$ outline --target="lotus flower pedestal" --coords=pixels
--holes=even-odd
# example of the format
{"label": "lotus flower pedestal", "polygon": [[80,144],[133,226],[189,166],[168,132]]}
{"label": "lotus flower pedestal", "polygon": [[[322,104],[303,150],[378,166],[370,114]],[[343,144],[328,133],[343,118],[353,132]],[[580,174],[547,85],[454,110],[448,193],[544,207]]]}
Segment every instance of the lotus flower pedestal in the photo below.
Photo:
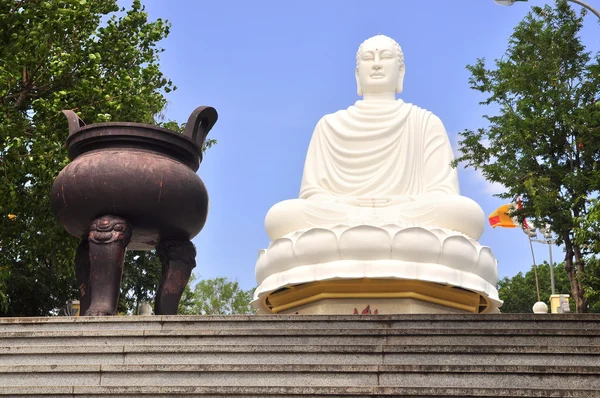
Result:
{"label": "lotus flower pedestal", "polygon": [[389,224],[380,226],[366,225],[340,225],[330,228],[316,228],[294,232],[272,242],[268,249],[260,251],[256,267],[256,276],[258,283],[253,304],[260,313],[305,314],[375,314],[438,313],[496,313],[501,305],[496,287],[497,277],[497,262],[489,248],[481,245],[475,240],[459,232],[438,228]]}

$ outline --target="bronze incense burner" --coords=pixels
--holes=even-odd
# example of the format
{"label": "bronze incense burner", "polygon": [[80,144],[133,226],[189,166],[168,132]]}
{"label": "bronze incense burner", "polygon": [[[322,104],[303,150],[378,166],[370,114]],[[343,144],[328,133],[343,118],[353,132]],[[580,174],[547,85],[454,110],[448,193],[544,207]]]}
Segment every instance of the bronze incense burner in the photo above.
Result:
{"label": "bronze incense burner", "polygon": [[147,250],[157,249],[163,266],[162,277],[156,295],[155,314],[176,314],[179,301],[195,265],[195,249],[190,240],[201,231],[206,221],[208,210],[208,195],[204,184],[196,173],[202,160],[202,148],[207,135],[218,119],[216,109],[209,107],[199,107],[190,115],[183,134],[153,125],[115,122],[86,125],[73,111],[64,111],[69,123],[68,154],[71,161],[59,174],[53,184],[53,210],[60,224],[72,235],[81,240],[75,259],[77,280],[81,296],[81,313],[88,316],[115,315],[126,249]]}

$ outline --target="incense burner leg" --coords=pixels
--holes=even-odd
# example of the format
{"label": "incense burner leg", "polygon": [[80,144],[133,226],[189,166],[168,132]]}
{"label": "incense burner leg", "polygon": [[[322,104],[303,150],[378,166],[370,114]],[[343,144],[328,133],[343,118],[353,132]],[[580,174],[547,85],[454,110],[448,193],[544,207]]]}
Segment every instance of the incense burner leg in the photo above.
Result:
{"label": "incense burner leg", "polygon": [[196,251],[194,246],[191,241],[187,241],[167,240],[158,244],[156,248],[162,264],[162,277],[157,291],[155,305],[155,315],[176,315],[179,303],[184,290],[190,278],[193,269],[196,265],[195,259]]}
{"label": "incense burner leg", "polygon": [[126,248],[132,236],[132,229],[130,224],[126,219],[110,215],[106,215],[93,221],[90,227],[89,236],[89,251],[90,265],[89,288],[91,292],[91,302],[85,316],[94,316],[115,315],[117,306]]}

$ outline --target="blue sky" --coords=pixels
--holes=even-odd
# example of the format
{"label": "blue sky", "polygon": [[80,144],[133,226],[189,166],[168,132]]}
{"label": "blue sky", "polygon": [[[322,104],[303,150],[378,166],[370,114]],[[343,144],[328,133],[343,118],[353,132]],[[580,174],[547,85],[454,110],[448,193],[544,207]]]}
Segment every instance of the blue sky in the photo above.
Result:
{"label": "blue sky", "polygon": [[[203,231],[194,240],[198,252],[195,273],[198,278],[228,277],[247,289],[255,286],[254,267],[259,249],[268,247],[269,241],[264,231],[264,217],[272,204],[298,196],[306,151],[315,125],[322,116],[350,106],[358,99],[354,78],[355,54],[360,42],[380,32],[398,41],[405,53],[406,71],[403,99],[432,111],[441,118],[456,150],[459,131],[487,126],[481,115],[491,111],[477,104],[483,98],[468,86],[469,73],[464,67],[482,56],[490,61],[503,55],[512,30],[533,5],[544,5],[546,1],[532,1],[508,7],[497,6],[492,0],[382,0],[370,2],[354,0],[248,1],[233,0],[168,2],[163,0],[144,0],[150,19],[163,18],[173,23],[170,36],[162,42],[162,70],[179,88],[168,96],[167,118],[184,122],[195,107],[208,104],[219,111],[219,121],[209,135],[219,143],[207,152],[198,173],[207,185],[211,203],[208,221]],[[499,276],[511,276],[532,266],[529,244],[521,230],[496,228],[487,226],[481,243],[490,246],[499,261]],[[460,169],[461,194],[476,200],[487,215],[505,202],[492,196],[498,190],[473,171]],[[599,28],[593,15],[587,15],[583,41],[589,47]],[[548,246],[535,244],[536,261],[548,260]],[[562,260],[562,250],[554,248],[554,260]]]}

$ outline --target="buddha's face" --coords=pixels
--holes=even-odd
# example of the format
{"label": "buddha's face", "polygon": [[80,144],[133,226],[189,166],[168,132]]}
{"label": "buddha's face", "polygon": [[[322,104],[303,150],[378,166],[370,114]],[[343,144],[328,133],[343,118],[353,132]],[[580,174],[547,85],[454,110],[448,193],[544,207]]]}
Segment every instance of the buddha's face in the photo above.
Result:
{"label": "buddha's face", "polygon": [[404,75],[403,63],[399,58],[397,49],[394,41],[387,37],[382,35],[378,35],[369,39],[362,44],[357,55],[357,63],[356,76],[359,95],[373,93],[398,92],[402,92],[402,82]]}

